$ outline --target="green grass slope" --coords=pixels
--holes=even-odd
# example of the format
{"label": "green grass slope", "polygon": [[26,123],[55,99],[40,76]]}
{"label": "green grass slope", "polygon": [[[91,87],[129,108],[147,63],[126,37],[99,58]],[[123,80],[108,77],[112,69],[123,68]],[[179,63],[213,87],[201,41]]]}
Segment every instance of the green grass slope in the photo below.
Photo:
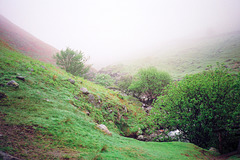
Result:
{"label": "green grass slope", "polygon": [[[167,143],[143,142],[121,136],[120,133],[128,136],[146,124],[145,113],[135,102],[129,101],[125,97],[121,97],[118,93],[97,85],[78,77],[74,77],[62,70],[55,67],[55,66],[34,60],[15,51],[5,44],[0,43],[0,150],[8,153],[22,159],[209,159],[213,157],[206,151],[190,143],[173,142]],[[91,94],[100,99],[99,103],[100,107],[96,107],[91,103],[89,103],[89,97],[80,91],[81,86],[87,88]],[[102,123],[106,125],[112,133],[112,136],[107,135],[96,127],[96,123]],[[11,80],[15,80],[19,85],[18,89],[5,84]],[[25,82],[15,77],[19,75],[25,77]],[[75,79],[75,84],[69,83],[68,78]],[[73,96],[78,96],[78,101],[75,97]],[[126,106],[127,110],[122,106]],[[112,110],[110,114],[109,109]]]}
{"label": "green grass slope", "polygon": [[148,56],[144,56],[134,57],[133,60],[127,60],[124,62],[104,68],[100,71],[107,73],[121,72],[129,74],[135,74],[139,69],[143,67],[154,66],[161,70],[169,72],[175,80],[183,78],[187,74],[194,74],[205,70],[208,65],[216,65],[216,62],[224,63],[227,67],[240,71],[240,32],[234,32],[205,38],[188,40],[167,45],[158,50],[150,51],[147,53],[141,53]]}

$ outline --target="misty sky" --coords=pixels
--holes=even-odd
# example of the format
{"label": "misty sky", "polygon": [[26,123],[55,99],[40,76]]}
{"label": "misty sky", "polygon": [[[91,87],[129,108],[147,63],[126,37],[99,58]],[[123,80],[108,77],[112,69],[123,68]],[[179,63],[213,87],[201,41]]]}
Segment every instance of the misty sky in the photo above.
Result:
{"label": "misty sky", "polygon": [[138,53],[146,52],[149,50],[163,46],[166,42],[178,39],[196,36],[205,36],[211,32],[216,34],[226,32],[240,30],[240,0],[147,0],[0,0],[0,13],[15,24],[47,43],[59,49],[64,49],[68,46],[73,49],[83,51],[85,55],[90,56],[91,62],[97,67],[115,62],[131,55],[137,56]]}

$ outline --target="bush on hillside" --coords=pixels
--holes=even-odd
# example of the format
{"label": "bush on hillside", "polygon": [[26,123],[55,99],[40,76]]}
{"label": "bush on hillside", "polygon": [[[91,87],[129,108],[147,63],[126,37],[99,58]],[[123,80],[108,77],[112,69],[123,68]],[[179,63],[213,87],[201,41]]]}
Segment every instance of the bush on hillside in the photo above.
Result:
{"label": "bush on hillside", "polygon": [[110,75],[106,74],[97,74],[94,80],[94,82],[101,85],[106,87],[111,86],[113,85],[115,81],[114,81]]}
{"label": "bush on hillside", "polygon": [[129,87],[129,90],[133,91],[136,94],[141,95],[139,94],[144,94],[148,99],[152,101],[152,100],[157,98],[162,92],[165,86],[170,83],[171,79],[170,75],[167,72],[159,71],[154,67],[150,67],[148,68],[139,70],[137,74],[136,74],[132,83]]}
{"label": "bush on hillside", "polygon": [[56,59],[56,64],[60,66],[61,68],[66,70],[68,72],[76,76],[82,76],[88,72],[90,68],[90,66],[86,66],[85,63],[87,60],[87,58],[85,58],[83,52],[79,51],[75,51],[69,48],[65,49],[67,50],[62,50],[54,56],[54,59]]}
{"label": "bush on hillside", "polygon": [[152,109],[153,117],[152,121],[154,121],[157,126],[173,129],[178,129],[182,131],[182,136],[186,139],[195,144],[205,148],[213,146],[219,148],[220,152],[224,152],[236,149],[238,143],[240,128],[239,126],[240,122],[240,74],[236,75],[232,75],[225,67],[219,65],[215,70],[211,69],[202,73],[186,76],[183,80],[176,83],[171,83],[168,87],[163,96],[160,96],[154,105],[154,109]]}
{"label": "bush on hillside", "polygon": [[127,75],[129,76],[124,76],[119,79],[121,80],[119,80],[117,85],[118,85],[119,88],[123,91],[128,93],[129,91],[129,87],[131,84],[132,82],[132,78],[134,77]]}

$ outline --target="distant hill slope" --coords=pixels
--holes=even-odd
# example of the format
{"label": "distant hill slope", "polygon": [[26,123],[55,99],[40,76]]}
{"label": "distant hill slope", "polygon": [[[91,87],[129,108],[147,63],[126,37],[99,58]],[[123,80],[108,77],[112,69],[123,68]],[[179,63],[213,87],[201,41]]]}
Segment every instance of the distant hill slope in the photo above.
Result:
{"label": "distant hill slope", "polygon": [[138,70],[138,69],[143,67],[154,66],[161,70],[167,71],[172,75],[174,79],[180,79],[187,74],[192,74],[200,72],[206,69],[207,65],[216,65],[216,62],[224,63],[228,67],[239,72],[240,68],[240,32],[233,32],[199,39],[195,39],[172,43],[158,50],[150,51],[144,54],[148,56],[136,57],[132,60],[127,60],[119,64],[114,65],[103,68],[100,72],[113,74],[115,72],[119,73],[119,72],[131,74],[135,74]]}
{"label": "distant hill slope", "polygon": [[0,16],[0,40],[3,41],[8,44],[15,49],[33,58],[46,62],[55,63],[55,61],[52,57],[52,55],[59,51],[55,48],[38,39],[11,22],[1,15]]}

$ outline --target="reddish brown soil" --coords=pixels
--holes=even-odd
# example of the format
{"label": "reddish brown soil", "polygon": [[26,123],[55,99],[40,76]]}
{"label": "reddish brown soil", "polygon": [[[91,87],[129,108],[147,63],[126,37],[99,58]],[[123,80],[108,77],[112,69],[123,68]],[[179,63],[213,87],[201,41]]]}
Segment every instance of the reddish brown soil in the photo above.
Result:
{"label": "reddish brown soil", "polygon": [[8,44],[8,48],[15,49],[27,55],[39,60],[46,62],[55,63],[55,60],[53,59],[53,55],[60,51],[53,47],[38,39],[32,35],[22,29],[9,21],[7,19],[0,15],[0,39],[3,44]]}
{"label": "reddish brown soil", "polygon": [[6,153],[12,156],[22,159],[65,159],[66,155],[67,155],[71,157],[71,159],[77,159],[74,157],[78,157],[79,153],[75,151],[66,149],[65,148],[61,148],[50,146],[52,143],[50,139],[44,137],[42,134],[35,130],[33,126],[17,125],[10,124],[6,123],[4,119],[5,115],[0,112],[0,148]]}

